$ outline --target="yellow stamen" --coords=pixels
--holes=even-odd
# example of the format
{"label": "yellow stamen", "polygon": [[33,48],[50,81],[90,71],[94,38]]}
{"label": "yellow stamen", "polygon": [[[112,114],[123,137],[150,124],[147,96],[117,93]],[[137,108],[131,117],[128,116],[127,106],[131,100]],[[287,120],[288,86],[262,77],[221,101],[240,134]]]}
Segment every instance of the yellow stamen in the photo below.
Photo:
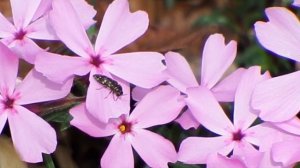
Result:
{"label": "yellow stamen", "polygon": [[126,126],[123,124],[122,123],[119,127],[119,129],[123,134],[126,130]]}

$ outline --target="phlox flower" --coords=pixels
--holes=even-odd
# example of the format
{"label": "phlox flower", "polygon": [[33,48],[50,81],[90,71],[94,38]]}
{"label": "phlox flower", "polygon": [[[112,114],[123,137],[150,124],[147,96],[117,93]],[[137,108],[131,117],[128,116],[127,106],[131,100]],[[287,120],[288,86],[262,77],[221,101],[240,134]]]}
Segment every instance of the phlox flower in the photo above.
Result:
{"label": "phlox flower", "polygon": [[[40,54],[35,63],[35,68],[50,79],[57,82],[63,82],[67,79],[71,78],[75,75],[83,76],[89,73],[90,79],[90,83],[87,93],[86,105],[88,110],[96,118],[103,122],[107,122],[110,117],[114,118],[119,116],[120,114],[129,110],[129,82],[138,86],[150,88],[158,84],[164,80],[162,72],[165,68],[162,62],[164,58],[162,54],[154,52],[139,52],[119,54],[113,54],[126,45],[130,43],[143,34],[147,29],[149,20],[147,15],[144,11],[139,11],[132,13],[129,10],[128,0],[115,0],[109,6],[104,15],[104,16],[94,48],[89,40],[87,35],[75,12],[70,4],[63,0],[57,0],[53,2],[53,9],[49,15],[52,25],[55,30],[58,37],[73,51],[81,57],[76,57],[64,56],[56,54],[46,53]],[[113,94],[110,94],[110,90],[106,89],[93,78],[94,73],[104,75],[118,82],[121,86],[124,94],[116,100]]]}
{"label": "phlox flower", "polygon": [[[44,51],[31,39],[46,40],[58,40],[53,30],[49,24],[48,17],[48,13],[51,8],[51,4],[52,0],[10,0],[12,11],[13,19],[12,23],[8,20],[0,13],[0,38],[2,38],[2,42],[13,49],[22,58],[28,62],[33,64],[35,60],[37,53]],[[87,27],[94,23],[92,19],[96,13],[94,9],[83,0],[70,0],[74,5],[79,6],[75,9],[82,14],[82,20],[86,19],[85,23],[86,27]]]}
{"label": "phlox flower", "polygon": [[167,162],[171,162],[173,163],[177,161],[177,154],[174,146],[170,141],[155,133],[153,133],[145,129],[156,125],[160,125],[168,123],[175,119],[184,105],[180,92],[170,86],[160,86],[149,93],[144,97],[129,115],[129,111],[117,118],[111,120],[106,124],[103,123],[90,116],[86,109],[84,104],[74,107],[70,112],[73,117],[71,124],[86,133],[94,137],[104,137],[113,135],[113,136],[109,145],[101,159],[101,167],[117,168],[124,167],[129,168],[134,167],[134,163],[132,147],[145,162],[145,163],[151,167],[168,168]]}
{"label": "phlox flower", "polygon": [[300,7],[300,0],[294,0],[293,5],[296,6]]}
{"label": "phlox flower", "polygon": [[[300,135],[300,124],[299,120],[296,116],[300,109],[300,89],[299,85],[300,79],[300,71],[299,71],[270,79],[259,84],[255,90],[254,89],[252,104],[254,109],[257,109],[257,113],[259,113],[259,117],[266,121],[275,122],[277,126],[292,133]],[[271,8],[267,8],[265,12],[270,21],[264,22],[260,21],[255,23],[255,29],[256,35],[260,43],[267,49],[279,55],[300,62],[300,49],[298,45],[300,41],[300,23],[296,16],[292,12],[285,8],[279,7],[273,7]]]}
{"label": "phlox flower", "polygon": [[[214,34],[210,35],[205,44],[202,56],[201,72],[200,85],[198,82],[185,58],[178,53],[170,52],[166,53],[165,58],[167,68],[166,73],[169,77],[167,82],[182,92],[187,94],[186,90],[191,87],[205,87],[216,97],[218,101],[225,102],[233,102],[237,85],[245,69],[240,68],[235,71],[222,80],[220,80],[222,76],[232,63],[236,56],[237,48],[237,44],[235,41],[231,41],[227,44],[225,44],[225,40],[222,34]],[[180,123],[183,128],[187,129],[192,127],[197,128],[200,124],[194,118],[191,111],[188,108],[187,111],[182,114],[180,118],[175,121]]]}
{"label": "phlox flower", "polygon": [[[187,91],[188,95],[187,100],[188,98],[187,104],[197,120],[205,127],[209,130],[221,136],[215,137],[189,137],[182,142],[178,153],[178,160],[190,164],[209,164],[208,159],[211,154],[219,153],[224,156],[226,156],[233,151],[232,156],[240,158],[247,167],[258,167],[263,157],[264,151],[260,151],[255,148],[254,145],[261,148],[262,135],[268,135],[267,129],[262,129],[262,124],[251,126],[258,117],[253,113],[250,105],[251,97],[253,90],[258,83],[270,77],[268,73],[261,75],[259,67],[250,67],[243,75],[237,88],[235,97],[233,119],[233,124],[228,118],[211,92],[205,87],[188,88]],[[211,163],[215,162],[210,160]]]}
{"label": "phlox flower", "polygon": [[8,121],[14,146],[21,156],[22,159],[27,162],[38,162],[42,161],[42,153],[50,154],[50,153],[54,152],[57,143],[55,130],[45,121],[29,110],[24,107],[24,105],[46,101],[59,99],[65,96],[69,93],[69,85],[73,84],[71,80],[67,81],[65,85],[56,84],[48,80],[39,73],[33,70],[25,78],[22,82],[16,85],[16,81],[18,69],[18,57],[3,44],[0,41],[0,134],[7,120]]}

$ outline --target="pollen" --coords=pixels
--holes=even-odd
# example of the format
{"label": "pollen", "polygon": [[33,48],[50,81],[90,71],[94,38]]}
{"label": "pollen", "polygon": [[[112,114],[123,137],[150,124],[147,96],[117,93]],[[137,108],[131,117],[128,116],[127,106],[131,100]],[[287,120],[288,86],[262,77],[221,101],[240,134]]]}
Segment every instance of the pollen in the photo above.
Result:
{"label": "pollen", "polygon": [[118,126],[119,131],[123,134],[130,132],[131,132],[131,123],[124,121]]}

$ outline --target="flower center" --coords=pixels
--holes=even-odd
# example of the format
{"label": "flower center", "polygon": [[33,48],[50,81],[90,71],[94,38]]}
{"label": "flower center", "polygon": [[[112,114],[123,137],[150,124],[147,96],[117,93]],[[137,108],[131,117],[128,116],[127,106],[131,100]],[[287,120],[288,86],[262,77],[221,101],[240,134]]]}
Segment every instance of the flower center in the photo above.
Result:
{"label": "flower center", "polygon": [[234,140],[232,141],[241,141],[245,135],[245,134],[242,133],[241,130],[236,131],[238,132],[233,133],[232,139]]}
{"label": "flower center", "polygon": [[26,32],[27,31],[25,31],[21,29],[20,31],[19,29],[19,31],[15,33],[15,39],[18,40],[23,40],[24,36],[25,38]]}
{"label": "flower center", "polygon": [[123,134],[131,132],[131,130],[132,124],[128,122],[124,121],[118,126],[119,131]]}
{"label": "flower center", "polygon": [[9,97],[7,97],[6,100],[3,101],[4,104],[6,109],[12,109],[15,101],[16,100]]}
{"label": "flower center", "polygon": [[90,63],[96,67],[99,67],[103,62],[100,58],[99,56],[91,56]]}

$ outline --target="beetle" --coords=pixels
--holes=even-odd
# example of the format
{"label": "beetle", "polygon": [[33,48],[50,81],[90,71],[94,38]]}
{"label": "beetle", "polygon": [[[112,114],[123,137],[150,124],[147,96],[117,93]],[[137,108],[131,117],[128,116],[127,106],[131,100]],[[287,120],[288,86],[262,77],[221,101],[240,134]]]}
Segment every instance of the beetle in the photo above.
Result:
{"label": "beetle", "polygon": [[121,85],[116,81],[104,75],[96,74],[94,74],[93,77],[98,83],[102,85],[106,88],[110,90],[110,93],[108,94],[112,93],[118,97],[116,98],[118,98],[123,95],[123,91]]}

